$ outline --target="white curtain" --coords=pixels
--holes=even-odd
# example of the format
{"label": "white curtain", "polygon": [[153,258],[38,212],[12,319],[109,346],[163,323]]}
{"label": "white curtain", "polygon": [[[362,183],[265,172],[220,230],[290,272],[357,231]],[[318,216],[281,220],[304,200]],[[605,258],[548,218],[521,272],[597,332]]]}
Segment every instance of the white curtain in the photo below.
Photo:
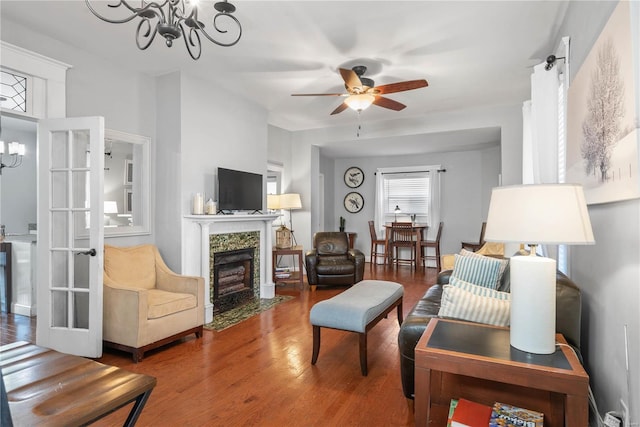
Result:
{"label": "white curtain", "polygon": [[[523,103],[523,173],[522,180],[524,184],[558,183],[558,90],[559,84],[558,67],[554,67],[549,70],[545,69],[547,62],[535,66],[531,78],[531,100]],[[538,252],[545,256],[556,257],[556,247],[551,248],[541,244],[538,248]]]}
{"label": "white curtain", "polygon": [[559,84],[558,75],[558,67],[554,67],[549,70],[545,69],[546,62],[535,66],[531,79],[531,88],[532,94],[531,99],[523,104],[523,184],[558,183],[558,88]]}
{"label": "white curtain", "polygon": [[439,165],[437,169],[432,169],[429,171],[430,197],[428,216],[429,219],[427,235],[428,239],[435,240],[437,233],[441,215],[440,210],[441,210],[440,193],[440,176],[441,172],[437,172],[440,168]]}
{"label": "white curtain", "polygon": [[379,168],[376,173],[376,194],[374,216],[374,223],[376,231],[378,234],[378,236],[383,236],[385,219],[384,218],[384,190],[383,173]]}

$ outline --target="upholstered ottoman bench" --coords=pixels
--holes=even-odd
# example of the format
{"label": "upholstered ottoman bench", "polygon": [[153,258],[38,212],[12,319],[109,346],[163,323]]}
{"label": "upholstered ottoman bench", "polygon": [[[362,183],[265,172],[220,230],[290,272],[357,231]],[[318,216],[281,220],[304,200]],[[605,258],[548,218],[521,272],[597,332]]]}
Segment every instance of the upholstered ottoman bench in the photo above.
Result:
{"label": "upholstered ottoman bench", "polygon": [[367,376],[367,332],[396,307],[399,326],[402,324],[402,303],[404,290],[403,286],[395,282],[375,280],[365,280],[357,283],[343,292],[329,299],[315,303],[310,312],[310,321],[313,327],[313,349],[312,362],[314,366],[318,357],[320,346],[320,328],[322,327],[359,333],[359,348],[361,371],[363,376]]}

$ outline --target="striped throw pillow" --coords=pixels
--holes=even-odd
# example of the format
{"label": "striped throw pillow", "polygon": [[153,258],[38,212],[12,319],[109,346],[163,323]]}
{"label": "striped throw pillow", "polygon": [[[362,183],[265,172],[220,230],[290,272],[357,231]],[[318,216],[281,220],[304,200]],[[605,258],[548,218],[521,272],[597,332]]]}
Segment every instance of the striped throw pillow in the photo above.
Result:
{"label": "striped throw pillow", "polygon": [[495,297],[480,295],[453,285],[444,285],[440,308],[438,316],[443,318],[456,319],[486,324],[501,326],[509,326],[510,322],[510,295],[506,293],[505,297]]}
{"label": "striped throw pillow", "polygon": [[[503,282],[503,277],[507,269],[509,264],[509,258],[487,257],[487,256],[463,249],[462,249],[460,253],[461,256],[467,256],[479,258],[486,258],[498,260],[500,263],[499,273],[497,281],[497,285],[495,289],[499,289],[508,293],[509,289],[509,280],[504,280]],[[505,289],[501,289],[502,285],[506,287]]]}
{"label": "striped throw pillow", "polygon": [[496,289],[499,285],[500,261],[489,257],[484,257],[480,258],[467,256],[462,256],[455,253],[454,268],[451,276],[464,281],[480,286]]}
{"label": "striped throw pillow", "polygon": [[454,286],[467,292],[471,292],[475,295],[492,298],[496,298],[502,300],[510,300],[510,295],[508,292],[504,292],[492,289],[487,287],[475,285],[471,283],[463,281],[455,277],[450,277],[448,284]]}

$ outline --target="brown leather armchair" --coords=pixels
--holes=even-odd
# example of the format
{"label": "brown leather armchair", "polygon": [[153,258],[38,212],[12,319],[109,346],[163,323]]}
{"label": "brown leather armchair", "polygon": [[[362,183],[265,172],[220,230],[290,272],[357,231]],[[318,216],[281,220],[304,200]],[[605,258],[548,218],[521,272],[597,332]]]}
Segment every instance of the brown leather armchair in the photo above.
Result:
{"label": "brown leather armchair", "polygon": [[313,243],[314,249],[307,252],[305,259],[308,282],[313,291],[318,286],[351,285],[362,280],[364,275],[365,256],[359,249],[349,249],[348,235],[344,232],[318,232],[314,234]]}

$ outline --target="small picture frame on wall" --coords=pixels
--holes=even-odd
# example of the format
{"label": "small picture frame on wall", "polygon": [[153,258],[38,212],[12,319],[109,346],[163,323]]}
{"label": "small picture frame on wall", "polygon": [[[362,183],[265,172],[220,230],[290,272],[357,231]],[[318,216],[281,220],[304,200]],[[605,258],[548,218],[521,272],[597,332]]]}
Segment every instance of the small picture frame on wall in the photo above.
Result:
{"label": "small picture frame on wall", "polygon": [[132,185],[133,183],[133,161],[129,159],[125,159],[124,176],[124,185]]}
{"label": "small picture frame on wall", "polygon": [[127,214],[131,214],[132,212],[132,189],[124,189],[124,213]]}
{"label": "small picture frame on wall", "polygon": [[358,167],[353,166],[349,168],[345,171],[344,177],[344,181],[348,188],[358,188],[363,183],[364,179],[364,172]]}

